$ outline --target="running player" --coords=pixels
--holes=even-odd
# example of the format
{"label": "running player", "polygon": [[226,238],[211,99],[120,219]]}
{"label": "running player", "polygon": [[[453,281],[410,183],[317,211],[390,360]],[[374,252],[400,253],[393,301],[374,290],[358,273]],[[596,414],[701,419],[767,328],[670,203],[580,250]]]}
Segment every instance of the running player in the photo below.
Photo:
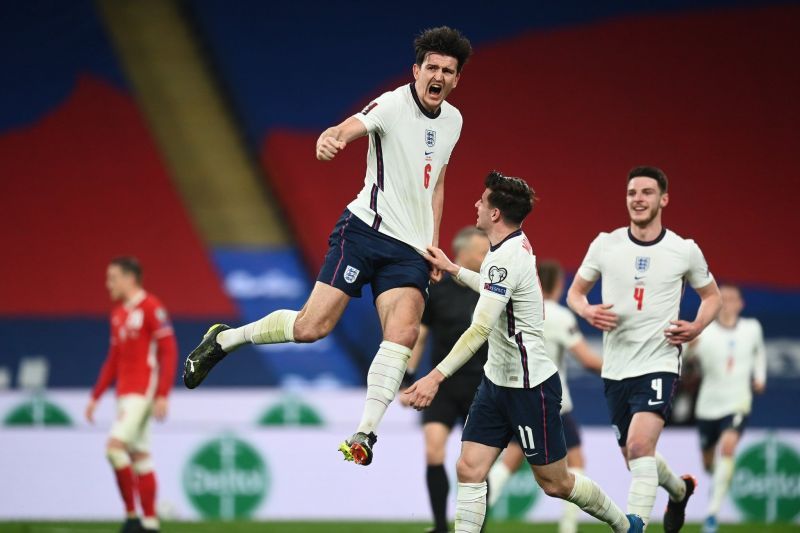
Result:
{"label": "running player", "polygon": [[[177,348],[174,334],[165,309],[155,296],[144,291],[141,284],[142,271],[138,261],[132,257],[120,257],[112,260],[107,268],[106,285],[112,301],[116,303],[111,314],[111,336],[109,352],[92,393],[85,414],[88,421],[94,424],[94,414],[98,401],[106,389],[116,380],[117,417],[112,426],[106,450],[108,459],[114,471],[127,515],[121,531],[126,533],[159,531],[159,523],[155,512],[156,480],[149,448],[150,416],[163,421],[167,413],[169,393],[174,379],[177,363]],[[141,524],[136,512],[135,497],[137,493],[143,512]]]}
{"label": "running player", "polygon": [[744,304],[739,288],[731,285],[720,285],[722,307],[719,316],[689,347],[688,355],[697,357],[701,365],[702,380],[695,410],[698,425],[704,467],[712,477],[711,496],[703,529],[703,533],[717,533],[716,515],[727,493],[733,473],[735,451],[746,424],[752,403],[752,391],[763,393],[766,383],[766,356],[762,328],[757,319],[740,317]]}
{"label": "running player", "polygon": [[491,247],[478,273],[453,264],[440,249],[431,246],[428,259],[434,266],[453,275],[480,294],[471,325],[462,335],[442,362],[426,376],[406,390],[410,404],[419,410],[428,407],[442,383],[468,361],[485,341],[489,340],[489,352],[484,376],[473,401],[462,435],[462,451],[457,463],[458,489],[455,532],[479,532],[483,523],[486,510],[487,474],[501,451],[513,437],[519,442],[539,484],[548,495],[573,502],[586,512],[609,525],[617,533],[642,531],[643,523],[639,517],[624,514],[599,486],[585,476],[568,472],[566,464],[566,448],[560,415],[561,385],[556,366],[546,354],[543,331],[544,301],[536,270],[536,262],[531,245],[521,228],[521,224],[533,207],[534,193],[523,180],[491,172],[485,182],[486,188],[477,204],[477,227],[486,231]]}
{"label": "running player", "polygon": [[[551,260],[538,263],[537,270],[544,297],[544,327],[545,347],[547,354],[557,366],[562,388],[562,400],[561,415],[567,451],[567,466],[571,472],[583,474],[585,463],[578,426],[572,415],[573,406],[567,382],[567,361],[566,356],[567,350],[586,368],[599,373],[602,365],[602,359],[590,347],[579,330],[575,317],[571,311],[558,303],[562,295],[564,287],[564,273],[559,263]],[[521,465],[524,459],[523,450],[512,442],[505,451],[500,461],[496,462],[490,471],[488,481],[491,488],[489,499],[489,507],[495,504],[509,478]],[[578,520],[577,506],[565,500],[562,516],[559,522],[559,533],[576,533]]]}
{"label": "running player", "polygon": [[[640,515],[648,523],[659,484],[669,492],[669,502],[664,517],[664,528],[667,533],[680,531],[685,519],[685,505],[697,486],[693,476],[676,477],[655,447],[669,414],[680,371],[681,346],[698,336],[715,317],[720,307],[719,291],[700,249],[694,241],[682,238],[662,226],[662,212],[669,202],[667,177],[660,169],[653,167],[637,167],[628,172],[627,203],[630,225],[608,233],[600,233],[593,242],[568,292],[567,304],[593,326],[603,330],[604,353],[602,374],[609,411],[618,442],[632,476],[628,499],[628,512]],[[685,280],[691,285],[702,299],[695,321],[677,320]],[[590,305],[586,296],[602,275],[602,303]]]}
{"label": "running player", "polygon": [[[488,349],[485,343],[470,361],[443,384],[440,391],[429,408],[422,412],[426,462],[426,482],[434,520],[434,526],[429,533],[447,533],[447,498],[449,490],[449,480],[444,467],[446,443],[452,429],[459,420],[463,424],[475,393],[483,375],[483,366],[486,362]],[[478,294],[449,274],[439,283],[431,287],[430,294],[422,319],[420,335],[410,360],[406,380],[411,381],[420,359],[428,336],[432,336],[431,363],[433,367],[444,358],[463,332],[470,326],[473,311],[478,300]],[[483,231],[471,225],[459,231],[453,241],[453,249],[457,263],[470,270],[478,271],[489,248],[489,243]],[[400,399],[405,404],[409,395],[401,395]]]}
{"label": "running player", "polygon": [[438,282],[442,273],[429,269],[422,255],[429,244],[437,245],[444,198],[444,181],[449,158],[460,135],[462,120],[459,111],[445,100],[458,83],[462,69],[471,54],[470,42],[456,30],[442,27],[426,30],[415,41],[416,61],[412,68],[415,81],[379,96],[361,112],[324,131],[317,140],[316,155],[319,160],[329,161],[358,137],[370,136],[364,188],[345,210],[329,237],[329,250],[309,299],[300,311],[278,310],[255,322],[233,329],[221,324],[212,325],[199,346],[189,354],[184,366],[184,382],[189,389],[199,385],[214,365],[239,346],[249,343],[313,342],[329,334],[339,320],[351,297],[360,297],[363,285],[370,283],[384,337],[368,373],[366,404],[356,432],[339,447],[346,459],[365,466],[372,462],[375,430],[398,389],[417,337],[430,279]]}

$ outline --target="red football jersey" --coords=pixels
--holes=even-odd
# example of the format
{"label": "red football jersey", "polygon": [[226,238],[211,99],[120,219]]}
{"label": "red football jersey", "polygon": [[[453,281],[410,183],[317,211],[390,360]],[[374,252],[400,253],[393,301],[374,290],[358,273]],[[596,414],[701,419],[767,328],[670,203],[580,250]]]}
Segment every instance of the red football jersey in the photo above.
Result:
{"label": "red football jersey", "polygon": [[116,380],[116,396],[127,394],[140,394],[148,396],[167,396],[172,386],[177,364],[177,348],[173,330],[166,311],[157,298],[141,290],[130,302],[116,305],[111,313],[111,336],[109,352],[91,396],[96,399]]}

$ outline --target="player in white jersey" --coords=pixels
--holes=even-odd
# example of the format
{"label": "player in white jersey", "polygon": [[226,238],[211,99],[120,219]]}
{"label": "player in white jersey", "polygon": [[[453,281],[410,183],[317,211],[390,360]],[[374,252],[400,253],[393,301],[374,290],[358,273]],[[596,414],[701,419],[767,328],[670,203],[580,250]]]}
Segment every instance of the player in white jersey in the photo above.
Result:
{"label": "player in white jersey", "polygon": [[[583,474],[585,465],[578,426],[572,415],[573,406],[567,380],[567,352],[571,353],[585,368],[599,373],[602,365],[602,359],[589,346],[579,329],[574,315],[570,310],[558,303],[564,288],[564,273],[559,263],[552,260],[545,260],[538,263],[537,270],[543,293],[545,314],[544,325],[545,348],[548,355],[557,366],[562,388],[562,398],[561,415],[567,453],[567,464],[570,472]],[[502,494],[503,489],[513,473],[523,464],[524,454],[521,448],[512,442],[503,453],[502,458],[493,465],[488,478],[491,489],[489,495],[489,507],[493,506]],[[559,524],[559,533],[576,533],[578,525],[578,508],[570,502],[565,502],[564,508]]]}
{"label": "player in white jersey", "polygon": [[727,493],[733,473],[735,452],[752,406],[752,391],[763,393],[766,383],[766,356],[762,328],[757,319],[739,317],[744,306],[740,290],[733,285],[720,285],[722,307],[717,320],[708,326],[700,336],[690,344],[687,355],[698,359],[701,366],[702,380],[695,410],[698,426],[704,466],[707,472],[712,475],[711,496],[703,533],[717,533],[716,515]]}
{"label": "player in white jersey", "polygon": [[[681,345],[694,339],[716,317],[720,304],[719,290],[695,241],[682,238],[662,226],[662,212],[669,200],[666,175],[656,167],[636,167],[628,173],[627,200],[630,225],[608,233],[600,233],[592,243],[568,293],[567,303],[576,313],[603,332],[603,373],[605,394],[618,442],[632,476],[628,499],[628,511],[638,514],[648,521],[659,485],[666,489],[670,497],[664,517],[664,528],[667,533],[679,531],[685,521],[685,506],[697,483],[693,476],[676,477],[655,447],[668,417],[680,372]],[[679,320],[679,307],[685,280],[691,285],[702,299],[694,322]],[[602,275],[602,303],[591,305],[587,299],[588,293]]]}
{"label": "player in white jersey", "polygon": [[519,442],[538,483],[548,495],[571,501],[591,515],[605,522],[617,533],[642,531],[643,523],[638,516],[624,514],[599,486],[583,475],[570,473],[566,465],[566,448],[560,415],[561,399],[561,384],[556,366],[546,353],[544,334],[544,301],[536,270],[536,260],[530,243],[521,229],[521,224],[533,207],[534,193],[523,180],[492,172],[485,180],[486,188],[477,204],[477,228],[486,232],[491,245],[478,273],[453,264],[439,248],[430,247],[428,260],[437,268],[451,274],[480,294],[470,327],[465,331],[442,362],[426,376],[407,389],[408,403],[419,410],[429,406],[441,383],[467,362],[488,338],[489,346],[485,374],[472,403],[462,435],[462,451],[457,464],[458,487],[455,531],[477,533],[481,528],[486,514],[487,474],[500,453],[513,438]]}
{"label": "player in white jersey", "polygon": [[324,131],[317,140],[316,153],[318,160],[331,160],[353,140],[369,135],[369,146],[364,186],[356,199],[349,204],[330,235],[328,253],[309,299],[300,311],[278,310],[255,322],[233,329],[219,323],[211,327],[198,347],[188,357],[184,366],[184,382],[189,389],[198,386],[215,364],[243,343],[266,344],[289,342],[313,342],[329,334],[339,320],[351,297],[360,297],[363,285],[370,283],[383,332],[383,340],[368,373],[366,405],[356,433],[339,447],[347,459],[366,466],[372,461],[375,430],[398,389],[419,330],[429,280],[438,281],[442,273],[430,269],[421,255],[427,246],[438,244],[447,163],[460,134],[462,119],[457,109],[444,100],[457,85],[463,67],[472,52],[469,41],[455,29],[440,27],[424,31],[415,41],[416,61],[412,68],[415,81],[378,97],[361,112]]}

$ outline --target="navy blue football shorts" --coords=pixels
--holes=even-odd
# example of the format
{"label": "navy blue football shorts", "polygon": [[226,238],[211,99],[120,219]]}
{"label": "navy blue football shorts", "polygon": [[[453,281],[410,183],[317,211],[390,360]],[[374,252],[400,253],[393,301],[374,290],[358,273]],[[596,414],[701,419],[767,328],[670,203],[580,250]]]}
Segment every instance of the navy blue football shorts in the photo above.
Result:
{"label": "navy blue football shorts", "polygon": [[501,449],[505,448],[514,437],[521,446],[529,464],[534,465],[546,465],[564,458],[567,451],[560,412],[561,404],[561,385],[559,376],[557,372],[540,384],[528,389],[503,387],[494,384],[484,375],[470,409],[462,435],[462,441],[474,442]]}
{"label": "navy blue football shorts", "polygon": [[619,380],[603,379],[607,404],[613,427],[620,447],[626,446],[628,431],[633,415],[638,412],[655,412],[667,422],[679,380],[679,375],[668,372],[657,372]]}
{"label": "navy blue football shorts", "polygon": [[422,255],[409,245],[379,232],[362,221],[346,208],[329,237],[329,247],[317,280],[341,290],[351,297],[361,297],[362,288],[367,282],[371,285],[374,299],[387,290],[400,287],[417,287],[427,301],[428,294],[429,272],[428,265]]}
{"label": "navy blue football shorts", "polygon": [[697,424],[700,436],[700,444],[702,450],[713,448],[719,440],[723,431],[733,429],[741,435],[746,427],[748,416],[743,414],[733,414],[717,419],[698,419]]}

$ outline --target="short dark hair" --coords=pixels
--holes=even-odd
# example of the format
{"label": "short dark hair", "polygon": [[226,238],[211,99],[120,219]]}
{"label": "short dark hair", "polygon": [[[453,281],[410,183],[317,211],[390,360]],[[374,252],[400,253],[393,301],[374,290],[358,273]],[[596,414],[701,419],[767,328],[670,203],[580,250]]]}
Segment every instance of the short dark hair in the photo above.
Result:
{"label": "short dark hair", "polygon": [[637,166],[629,171],[627,181],[629,183],[633,179],[637,177],[648,177],[653,179],[658,183],[661,194],[668,192],[668,180],[666,175],[660,168],[652,166]]}
{"label": "short dark hair", "polygon": [[564,273],[560,263],[554,260],[544,260],[537,263],[537,271],[543,292],[547,293],[551,293],[554,289],[559,279],[563,278]]}
{"label": "short dark hair", "polygon": [[140,263],[136,257],[130,256],[119,256],[114,258],[110,261],[110,265],[118,266],[123,272],[134,275],[138,284],[141,285],[142,281],[142,269]]}
{"label": "short dark hair", "polygon": [[472,48],[468,39],[462,35],[460,31],[451,28],[447,26],[441,26],[434,28],[429,28],[420,33],[414,41],[416,64],[420,67],[429,53],[437,53],[456,58],[457,62],[457,72],[460,73],[472,53]]}
{"label": "short dark hair", "polygon": [[527,215],[532,211],[535,198],[535,193],[524,180],[514,177],[506,177],[500,171],[492,170],[485,179],[485,186],[491,191],[488,197],[489,203],[494,207],[500,210],[501,214],[505,220],[516,225],[520,225]]}

